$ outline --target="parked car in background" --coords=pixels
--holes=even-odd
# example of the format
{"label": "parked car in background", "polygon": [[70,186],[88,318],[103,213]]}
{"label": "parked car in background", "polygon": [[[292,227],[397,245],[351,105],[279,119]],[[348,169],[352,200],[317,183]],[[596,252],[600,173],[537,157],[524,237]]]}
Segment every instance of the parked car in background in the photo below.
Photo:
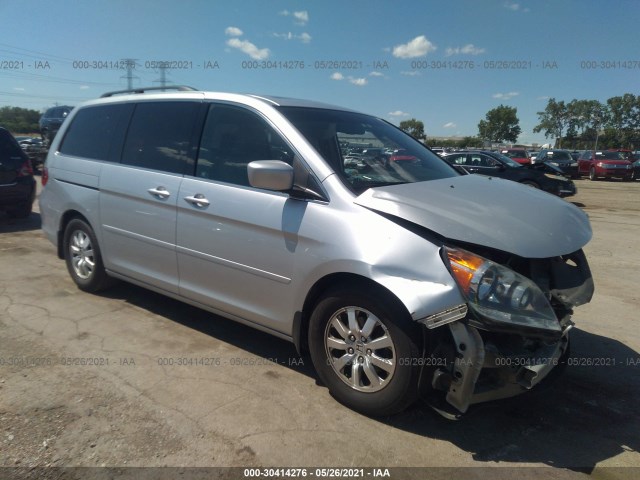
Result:
{"label": "parked car in background", "polygon": [[569,151],[556,149],[543,149],[538,154],[535,163],[537,164],[545,162],[550,165],[557,167],[567,176],[573,178],[578,178],[578,162],[574,159]]}
{"label": "parked car in background", "polygon": [[30,159],[9,131],[0,127],[0,210],[4,211],[10,216],[16,218],[23,218],[30,215],[35,196],[36,186]]}
{"label": "parked car in background", "polygon": [[526,165],[531,164],[531,158],[529,152],[525,149],[515,149],[504,149],[500,151],[501,154],[507,156],[515,161],[520,164]]}
{"label": "parked car in background", "polygon": [[[335,106],[286,98],[192,91],[154,93],[139,89],[108,94],[74,109],[50,148],[43,173],[43,189],[39,199],[43,229],[79,289],[94,293],[118,278],[184,301],[293,342],[300,351],[308,351],[319,378],[337,400],[365,414],[386,416],[404,409],[421,397],[450,418],[466,412],[471,404],[516,395],[534,387],[568,356],[573,308],[590,301],[594,285],[583,250],[592,235],[587,215],[575,205],[534,189],[480,175],[462,175],[423,144],[385,120]],[[367,159],[346,163],[340,147],[365,138],[386,149],[404,150],[418,160],[381,163]]]}
{"label": "parked car in background", "polygon": [[74,107],[70,106],[57,106],[48,109],[41,117],[39,123],[40,132],[44,141],[47,146],[50,145],[62,124]]}
{"label": "parked car in background", "polygon": [[573,160],[577,162],[578,158],[579,158],[583,151],[584,150],[574,150],[570,152],[570,154]]}
{"label": "parked car in background", "polygon": [[628,149],[610,149],[606,151],[612,151],[621,153],[624,159],[628,160],[632,162],[635,160],[633,151],[632,151]]}
{"label": "parked car in background", "polygon": [[44,162],[45,156],[46,158],[47,149],[42,139],[37,137],[20,136],[22,137],[15,137],[21,147],[30,158],[33,168],[35,169]]}
{"label": "parked car in background", "polygon": [[640,179],[640,159],[633,161],[632,168],[632,172],[631,177],[634,181]]}
{"label": "parked car in background", "polygon": [[419,160],[416,156],[409,154],[406,149],[395,149],[392,153],[388,158],[389,163],[390,162],[415,161]]}
{"label": "parked car in background", "polygon": [[522,184],[537,188],[561,197],[567,197],[576,194],[576,188],[573,182],[562,175],[562,171],[555,167],[542,165],[529,168],[518,163],[504,155],[488,151],[469,151],[465,152],[451,153],[443,158],[461,172],[475,173],[508,179]]}
{"label": "parked car in background", "polygon": [[624,180],[630,180],[632,173],[632,166],[630,161],[626,160],[623,153],[616,151],[603,151],[585,150],[578,159],[578,173],[582,176],[588,175],[590,180],[594,181],[600,178],[620,178]]}

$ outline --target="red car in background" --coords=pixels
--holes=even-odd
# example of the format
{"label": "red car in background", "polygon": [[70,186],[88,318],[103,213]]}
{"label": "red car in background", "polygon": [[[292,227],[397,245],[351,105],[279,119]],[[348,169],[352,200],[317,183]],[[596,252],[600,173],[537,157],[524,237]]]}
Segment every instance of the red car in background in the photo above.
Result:
{"label": "red car in background", "polygon": [[594,181],[600,178],[621,178],[627,181],[632,179],[633,169],[631,162],[625,159],[625,153],[613,150],[605,151],[601,151],[585,150],[578,159],[578,175],[588,175],[590,180]]}
{"label": "red car in background", "polygon": [[393,151],[389,157],[389,162],[408,161],[414,161],[419,160],[415,156],[408,153],[406,149],[398,149]]}
{"label": "red car in background", "polygon": [[634,162],[635,158],[634,157],[633,151],[626,149],[610,149],[607,151],[612,151],[619,152],[623,155],[624,159],[625,159],[631,162]]}
{"label": "red car in background", "polygon": [[500,150],[502,151],[500,153],[523,165],[527,165],[531,164],[531,157],[529,153],[526,149],[522,148],[513,148],[511,149]]}

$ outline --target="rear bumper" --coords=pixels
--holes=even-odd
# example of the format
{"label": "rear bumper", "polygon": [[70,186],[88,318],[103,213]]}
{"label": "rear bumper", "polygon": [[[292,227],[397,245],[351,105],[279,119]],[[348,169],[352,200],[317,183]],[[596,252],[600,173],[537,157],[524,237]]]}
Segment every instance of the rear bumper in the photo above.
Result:
{"label": "rear bumper", "polygon": [[33,202],[35,197],[36,183],[34,177],[28,178],[19,178],[15,183],[6,185],[0,185],[0,208],[17,207],[29,202]]}

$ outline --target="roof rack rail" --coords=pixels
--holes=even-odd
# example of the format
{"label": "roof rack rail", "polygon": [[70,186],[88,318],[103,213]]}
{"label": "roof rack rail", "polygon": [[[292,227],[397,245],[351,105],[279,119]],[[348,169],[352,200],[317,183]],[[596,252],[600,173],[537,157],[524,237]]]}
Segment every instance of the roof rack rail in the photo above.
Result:
{"label": "roof rack rail", "polygon": [[164,91],[168,90],[185,91],[199,91],[194,88],[189,86],[179,85],[169,85],[167,86],[143,87],[138,88],[115,91],[109,92],[102,94],[100,98],[110,97],[115,95],[132,93],[137,94],[141,94],[150,91]]}

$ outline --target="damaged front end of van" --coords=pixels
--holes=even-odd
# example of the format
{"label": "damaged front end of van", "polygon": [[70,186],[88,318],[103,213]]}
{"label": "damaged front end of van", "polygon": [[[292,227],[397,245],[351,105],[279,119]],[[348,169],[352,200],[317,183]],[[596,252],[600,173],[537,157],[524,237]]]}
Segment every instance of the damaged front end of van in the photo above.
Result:
{"label": "damaged front end of van", "polygon": [[[413,225],[413,231],[441,244],[441,258],[458,287],[463,303],[416,320],[424,326],[423,356],[418,361],[421,368],[420,393],[438,412],[449,418],[455,418],[466,412],[472,404],[514,396],[532,388],[562,364],[569,351],[569,333],[574,324],[571,320],[574,308],[591,301],[594,290],[592,275],[582,248],[590,239],[592,234],[587,216],[572,204],[556,199],[549,206],[550,196],[533,192],[544,208],[527,210],[526,214],[518,215],[515,206],[507,201],[513,186],[506,182],[494,183],[492,191],[486,188],[491,179],[472,179],[468,176],[435,183],[430,190],[419,190],[412,185],[373,189],[358,198],[358,203],[386,216]],[[500,215],[487,221],[486,211],[500,211]],[[456,190],[456,198],[444,197],[451,188]]]}

